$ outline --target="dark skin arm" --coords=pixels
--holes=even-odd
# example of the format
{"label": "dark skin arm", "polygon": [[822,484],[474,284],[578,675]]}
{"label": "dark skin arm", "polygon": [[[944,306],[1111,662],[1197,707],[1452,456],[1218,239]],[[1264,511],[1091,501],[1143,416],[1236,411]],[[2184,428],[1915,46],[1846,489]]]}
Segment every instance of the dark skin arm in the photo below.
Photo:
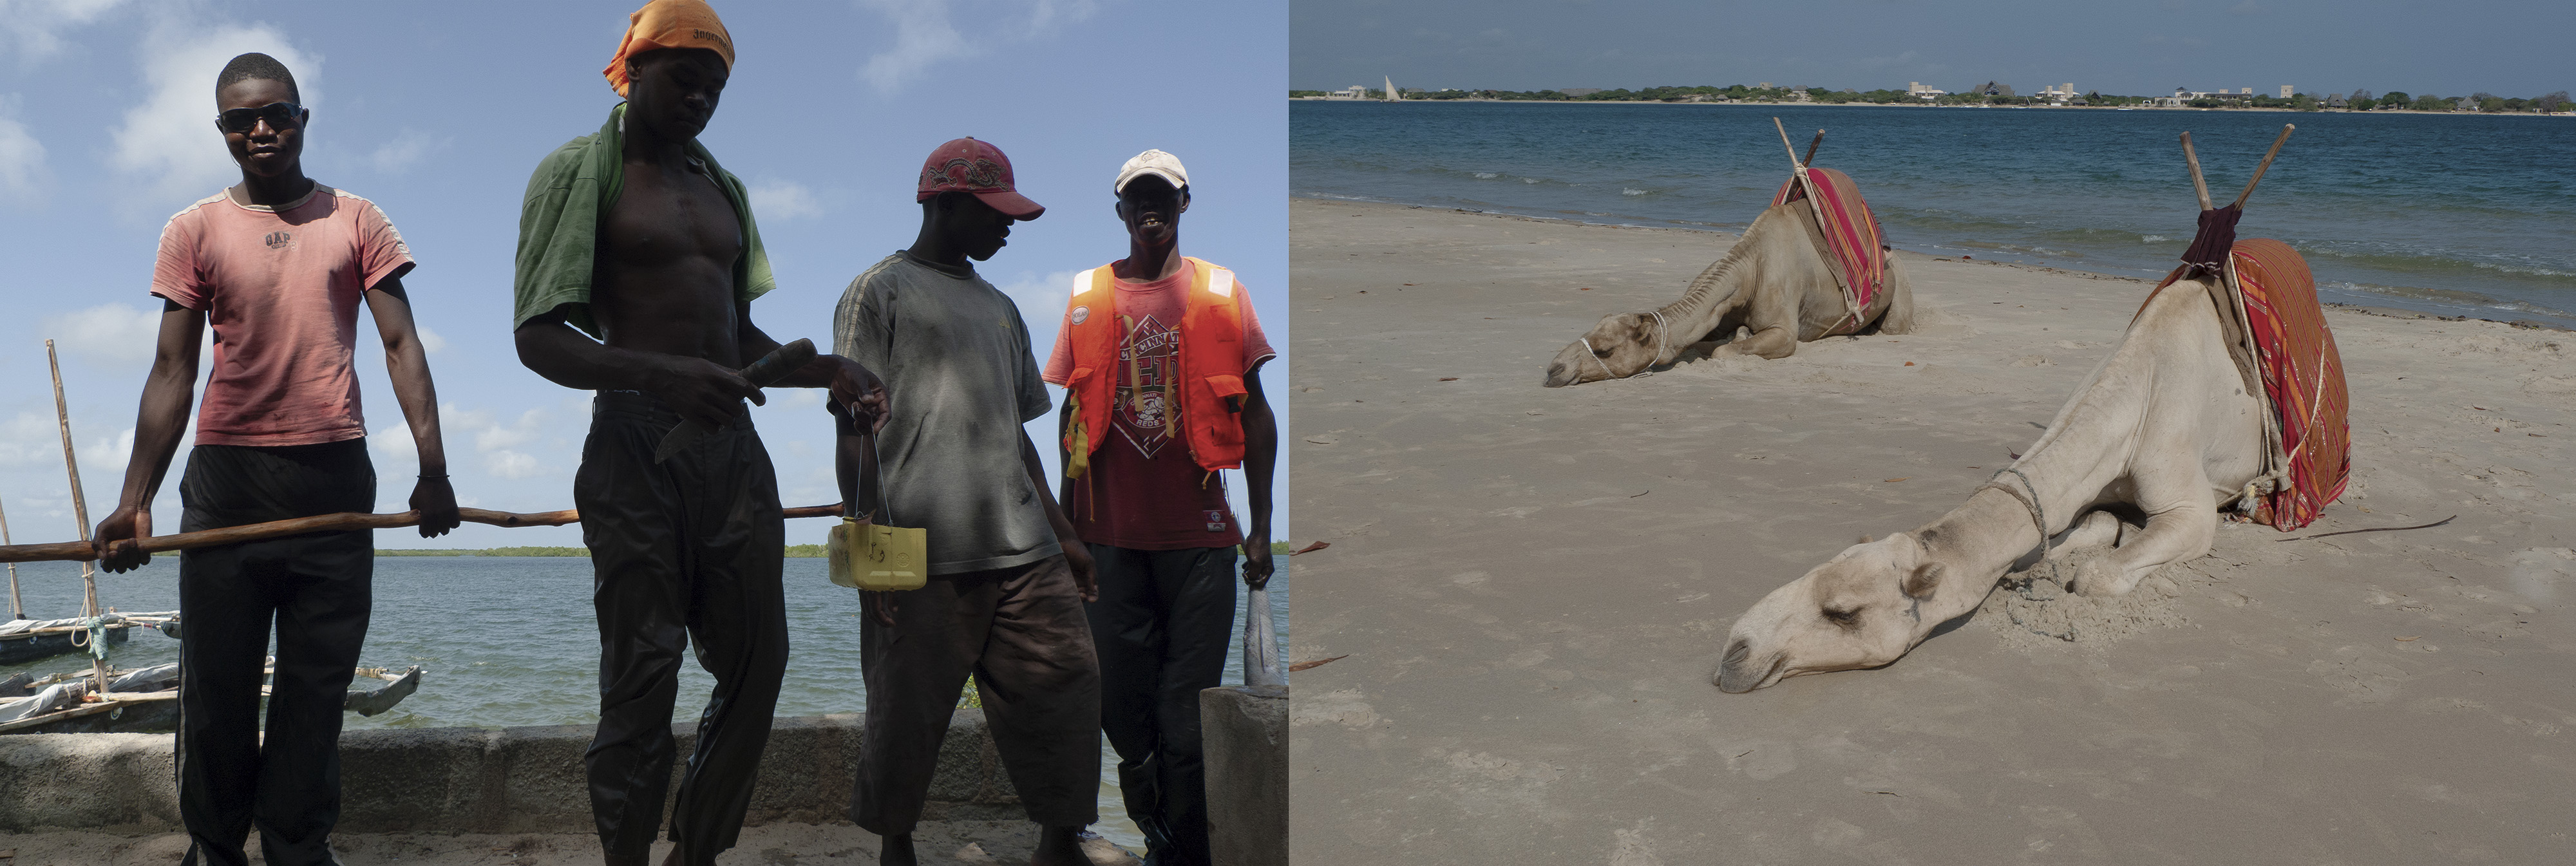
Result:
{"label": "dark skin arm", "polygon": [[92,537],[94,551],[107,571],[121,573],[146,564],[150,558],[135,541],[152,535],[151,502],[162,483],[184,429],[193,400],[206,314],[165,300],[154,365],[147,379],[135,428],[135,441],[117,509],[101,522]]}
{"label": "dark skin arm", "polygon": [[420,475],[408,503],[419,518],[418,529],[424,539],[445,534],[461,524],[445,458],[435,390],[405,290],[398,276],[382,280],[364,295],[385,348],[388,374],[416,446]]}
{"label": "dark skin arm", "polygon": [[1245,435],[1245,472],[1250,518],[1245,534],[1243,579],[1248,588],[1263,589],[1273,573],[1270,526],[1273,507],[1272,495],[1277,445],[1276,421],[1258,376],[1261,364],[1257,364],[1243,375],[1247,392],[1239,420]]}

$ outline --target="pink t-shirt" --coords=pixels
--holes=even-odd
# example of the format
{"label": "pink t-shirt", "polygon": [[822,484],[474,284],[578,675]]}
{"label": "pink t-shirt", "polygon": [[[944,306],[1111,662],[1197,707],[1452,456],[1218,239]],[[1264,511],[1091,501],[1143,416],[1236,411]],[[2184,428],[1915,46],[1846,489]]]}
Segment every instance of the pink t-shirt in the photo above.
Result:
{"label": "pink t-shirt", "polygon": [[170,218],[162,235],[151,294],[205,313],[214,332],[213,365],[198,416],[197,444],[283,446],[336,442],[365,436],[359,391],[352,365],[357,311],[365,289],[409,271],[415,264],[396,229],[372,201],[318,184],[312,195],[279,208],[238,204],[225,192],[199,201]]}
{"label": "pink t-shirt", "polygon": [[[1162,403],[1162,386],[1178,380],[1177,336],[1192,268],[1168,278],[1141,284],[1113,279],[1115,315],[1124,317],[1116,385],[1117,403],[1110,413],[1111,434],[1092,456],[1093,471],[1077,484],[1086,485],[1064,506],[1080,537],[1087,542],[1140,550],[1161,550],[1231,546],[1242,542],[1241,527],[1229,510],[1222,484],[1212,482],[1189,454]],[[1249,301],[1249,291],[1238,280],[1234,294],[1243,325],[1243,360],[1247,370],[1274,356]],[[1073,370],[1070,342],[1063,337],[1072,330],[1068,313],[1041,379],[1062,386]]]}

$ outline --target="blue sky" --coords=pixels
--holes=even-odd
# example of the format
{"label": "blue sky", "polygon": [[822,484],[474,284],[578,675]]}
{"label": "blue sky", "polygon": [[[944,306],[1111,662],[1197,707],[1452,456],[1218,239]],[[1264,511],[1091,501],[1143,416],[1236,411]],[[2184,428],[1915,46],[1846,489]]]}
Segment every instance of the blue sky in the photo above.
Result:
{"label": "blue sky", "polygon": [[1336,89],[1392,77],[1399,87],[1525,90],[1756,83],[1859,89],[1904,89],[1911,80],[1953,92],[1994,79],[2025,92],[2060,83],[2125,96],[2249,87],[2266,94],[2287,83],[2302,92],[2399,91],[2457,96],[2479,91],[2527,97],[2576,87],[2566,45],[2576,26],[2576,6],[2561,0],[2425,3],[2382,0],[2145,0],[2141,2],[1836,0],[1795,3],[1714,2],[1697,0],[1297,0],[1291,14],[1291,85],[1303,89]]}
{"label": "blue sky", "polygon": [[[233,54],[265,50],[290,65],[314,114],[305,159],[308,175],[376,201],[402,230],[421,266],[406,279],[430,347],[454,481],[462,504],[516,511],[565,509],[588,418],[588,394],[557,387],[520,367],[509,336],[512,261],[521,193],[537,160],[567,139],[595,131],[617,99],[600,74],[638,1],[444,4],[185,2],[181,0],[0,0],[0,233],[7,314],[0,316],[0,499],[18,543],[67,540],[73,526],[42,341],[57,339],[92,523],[115,507],[160,304],[147,294],[158,234],[167,216],[239,179],[212,124],[214,76]],[[723,103],[702,141],[748,184],[781,288],[753,305],[753,319],[774,337],[830,343],[829,315],[851,277],[914,237],[920,215],[911,195],[920,162],[937,143],[966,134],[995,143],[1013,158],[1021,191],[1050,208],[980,270],[1020,302],[1042,353],[1052,344],[1072,272],[1124,256],[1110,183],[1123,160],[1150,146],[1180,155],[1193,174],[1194,204],[1183,224],[1183,251],[1236,269],[1276,347],[1291,345],[1286,302],[1285,4],[1050,0],[795,2],[716,1],[741,52]],[[831,503],[829,421],[813,391],[778,389],[757,416],[789,505]],[[380,483],[378,511],[402,511],[416,468],[371,324],[362,324],[357,355]],[[431,543],[402,530],[378,533],[379,546],[578,545],[577,528],[505,530],[471,525]],[[177,527],[176,462],[154,510],[164,532]],[[1264,369],[1269,395],[1285,415],[1285,357]],[[823,521],[791,521],[790,542],[819,542]],[[1031,426],[1052,469],[1052,419]],[[1288,534],[1284,448],[1276,535]]]}

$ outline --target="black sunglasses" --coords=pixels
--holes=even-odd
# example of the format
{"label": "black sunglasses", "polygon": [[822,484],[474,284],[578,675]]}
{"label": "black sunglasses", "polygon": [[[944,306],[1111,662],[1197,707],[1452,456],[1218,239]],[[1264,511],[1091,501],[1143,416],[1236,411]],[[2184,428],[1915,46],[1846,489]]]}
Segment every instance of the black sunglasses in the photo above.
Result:
{"label": "black sunglasses", "polygon": [[218,123],[223,130],[234,133],[245,133],[252,129],[259,120],[266,120],[272,130],[282,129],[292,122],[299,122],[305,111],[303,107],[295,103],[281,101],[254,108],[237,108],[224,110],[219,114]]}

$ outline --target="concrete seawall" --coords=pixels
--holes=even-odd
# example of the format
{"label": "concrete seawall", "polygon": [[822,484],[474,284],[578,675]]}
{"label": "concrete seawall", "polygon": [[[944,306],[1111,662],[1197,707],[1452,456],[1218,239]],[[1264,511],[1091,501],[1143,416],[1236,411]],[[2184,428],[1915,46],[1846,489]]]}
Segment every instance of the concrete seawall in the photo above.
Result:
{"label": "concrete seawall", "polygon": [[[502,728],[440,728],[349,732],[342,737],[343,813],[338,830],[354,833],[434,830],[471,833],[586,832],[593,827],[581,758],[594,731],[589,725]],[[179,825],[173,767],[173,736],[165,734],[73,734],[0,736],[0,832],[98,828],[160,829]],[[862,738],[861,715],[777,718],[745,824],[845,820]],[[930,820],[1004,820],[1024,817],[979,710],[955,714],[942,749],[931,792]],[[695,742],[694,725],[674,727],[682,766]]]}

